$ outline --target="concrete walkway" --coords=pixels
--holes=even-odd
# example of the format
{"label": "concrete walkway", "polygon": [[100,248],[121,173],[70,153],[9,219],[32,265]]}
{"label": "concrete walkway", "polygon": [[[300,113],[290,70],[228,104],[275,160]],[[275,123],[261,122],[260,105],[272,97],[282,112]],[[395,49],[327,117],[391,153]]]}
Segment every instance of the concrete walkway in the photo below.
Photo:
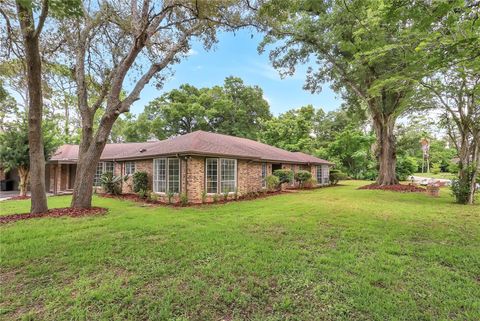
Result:
{"label": "concrete walkway", "polygon": [[[13,197],[19,196],[19,191],[0,191],[0,201],[8,200],[9,199]],[[27,195],[30,195],[30,193],[27,193]]]}

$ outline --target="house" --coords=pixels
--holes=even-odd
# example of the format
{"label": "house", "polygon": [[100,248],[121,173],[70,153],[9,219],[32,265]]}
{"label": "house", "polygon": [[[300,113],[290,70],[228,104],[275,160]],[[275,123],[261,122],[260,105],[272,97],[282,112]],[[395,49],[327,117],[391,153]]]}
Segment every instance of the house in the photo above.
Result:
{"label": "house", "polygon": [[[177,200],[181,194],[185,194],[191,203],[200,203],[204,197],[208,201],[213,201],[213,195],[237,192],[240,195],[251,192],[260,191],[266,187],[265,178],[277,169],[286,168],[294,171],[309,170],[320,186],[329,184],[329,169],[334,163],[300,152],[291,152],[252,140],[198,130],[191,133],[156,142],[107,144],[103,152],[95,174],[94,185],[99,188],[102,174],[109,171],[128,178],[122,181],[122,192],[131,193],[133,188],[132,174],[137,171],[144,171],[148,173],[149,188],[163,199],[169,194],[174,193]],[[78,145],[62,145],[48,162],[50,179],[48,185],[51,193],[60,194],[72,189],[74,185],[78,155]]]}

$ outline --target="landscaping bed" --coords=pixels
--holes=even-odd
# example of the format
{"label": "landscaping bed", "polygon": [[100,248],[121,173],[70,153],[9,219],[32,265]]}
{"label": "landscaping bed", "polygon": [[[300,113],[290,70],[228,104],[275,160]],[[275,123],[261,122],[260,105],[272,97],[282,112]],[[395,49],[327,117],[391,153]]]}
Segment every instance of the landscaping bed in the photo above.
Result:
{"label": "landscaping bed", "polygon": [[30,196],[13,196],[15,197],[8,198],[6,201],[24,200],[29,199],[30,199]]}
{"label": "landscaping bed", "polygon": [[16,221],[36,218],[49,217],[64,217],[62,216],[79,217],[97,215],[105,214],[107,211],[107,209],[98,207],[93,207],[89,209],[75,209],[66,207],[68,208],[59,208],[51,209],[46,212],[33,214],[30,213],[16,214],[0,216],[0,224],[3,224]]}
{"label": "landscaping bed", "polygon": [[406,185],[402,184],[390,185],[383,186],[379,185],[375,184],[371,184],[359,187],[358,189],[377,190],[382,190],[398,192],[425,192],[426,190],[427,189],[414,185]]}

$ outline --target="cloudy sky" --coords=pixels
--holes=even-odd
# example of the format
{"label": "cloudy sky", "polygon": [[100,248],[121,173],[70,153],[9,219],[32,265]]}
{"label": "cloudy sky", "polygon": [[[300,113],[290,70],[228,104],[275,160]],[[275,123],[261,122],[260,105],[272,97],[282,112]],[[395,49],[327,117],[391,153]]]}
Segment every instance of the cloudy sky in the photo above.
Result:
{"label": "cloudy sky", "polygon": [[302,89],[304,83],[306,66],[301,67],[295,76],[281,79],[277,71],[271,66],[267,52],[259,56],[257,46],[262,39],[261,35],[247,30],[235,33],[220,33],[219,41],[211,51],[205,51],[200,44],[194,43],[188,57],[172,68],[174,74],[169,78],[161,90],[156,89],[153,83],[148,85],[141,94],[140,100],[135,103],[131,110],[135,114],[139,113],[148,102],[165,92],[177,87],[186,82],[198,87],[208,87],[222,84],[225,77],[234,76],[242,78],[247,85],[259,85],[264,91],[265,98],[269,103],[273,114],[277,115],[287,110],[309,104],[328,111],[338,108],[342,101],[326,84],[323,88],[322,92],[318,94],[312,94]]}

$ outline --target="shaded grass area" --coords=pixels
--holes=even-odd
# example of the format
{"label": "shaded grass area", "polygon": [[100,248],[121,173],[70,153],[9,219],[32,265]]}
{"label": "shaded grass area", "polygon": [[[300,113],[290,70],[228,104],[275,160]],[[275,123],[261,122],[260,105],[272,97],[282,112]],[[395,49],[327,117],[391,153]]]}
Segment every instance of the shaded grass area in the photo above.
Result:
{"label": "shaded grass area", "polygon": [[[480,207],[455,205],[447,190],[442,190],[440,199],[414,193],[409,194],[355,189],[367,183],[350,181],[343,186],[286,194],[258,200],[191,208],[152,207],[116,199],[94,198],[94,205],[110,209],[106,216],[78,218],[49,218],[15,222],[0,226],[1,290],[0,317],[6,319],[27,318],[49,320],[126,320],[387,320],[438,320],[443,319],[480,320]],[[29,201],[0,202],[1,214],[28,212]],[[68,207],[69,196],[48,198],[50,207]]]}

